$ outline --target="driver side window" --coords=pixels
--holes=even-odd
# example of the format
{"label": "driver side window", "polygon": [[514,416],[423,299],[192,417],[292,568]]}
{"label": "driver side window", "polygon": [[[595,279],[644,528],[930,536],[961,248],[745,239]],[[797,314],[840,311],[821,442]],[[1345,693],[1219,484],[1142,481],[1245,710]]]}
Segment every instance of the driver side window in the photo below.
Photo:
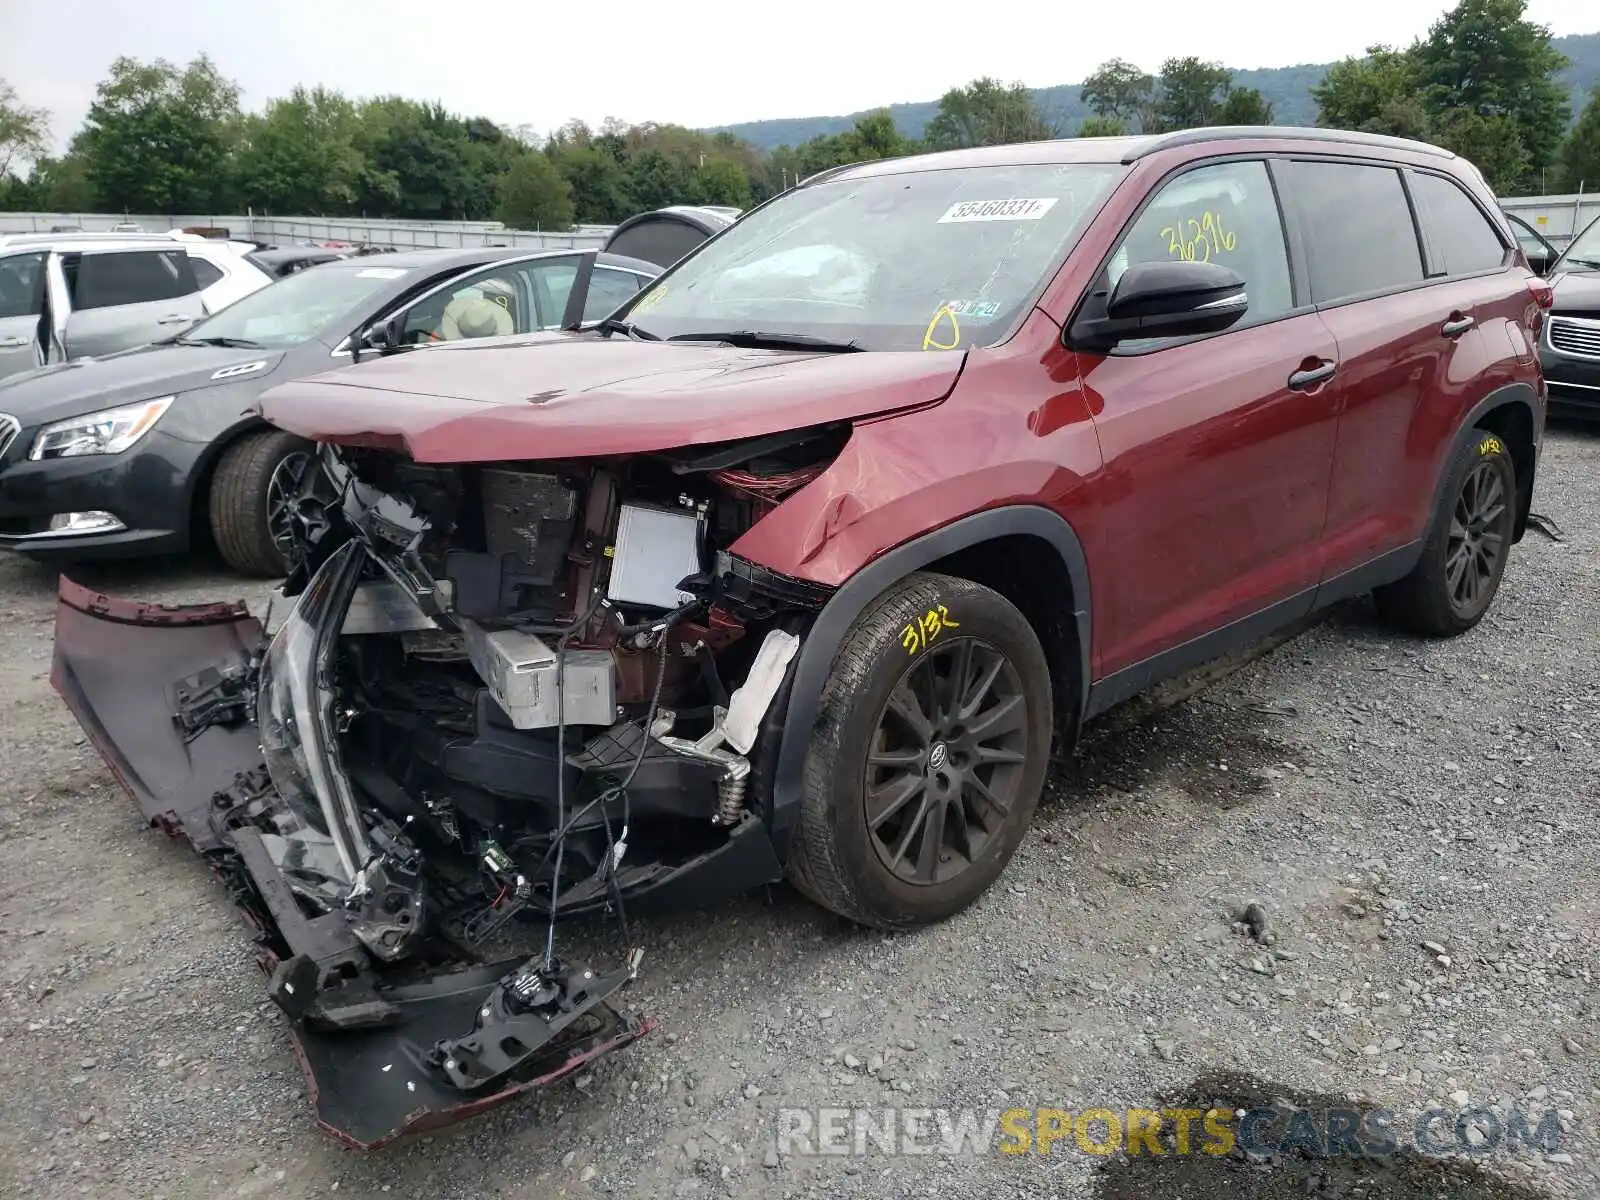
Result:
{"label": "driver side window", "polygon": [[[1293,309],[1293,296],[1283,224],[1266,165],[1258,160],[1221,163],[1188,171],[1166,183],[1129,229],[1106,269],[1106,284],[1113,289],[1125,271],[1133,264],[1179,260],[1218,263],[1235,271],[1245,282],[1249,309],[1235,328],[1242,328],[1277,319]],[[1125,343],[1118,349],[1138,351],[1159,346],[1170,339],[1144,339]]]}
{"label": "driver side window", "polygon": [[559,327],[564,308],[564,300],[575,273],[575,264],[564,257],[495,266],[456,281],[414,304],[406,313],[401,330],[401,343],[411,345],[526,333]]}

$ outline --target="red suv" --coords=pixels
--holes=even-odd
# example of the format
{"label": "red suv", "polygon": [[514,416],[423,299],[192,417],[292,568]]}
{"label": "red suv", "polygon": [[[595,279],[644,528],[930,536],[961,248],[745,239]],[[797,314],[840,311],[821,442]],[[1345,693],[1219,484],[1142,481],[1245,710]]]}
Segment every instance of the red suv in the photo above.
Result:
{"label": "red suv", "polygon": [[[62,585],[56,685],[150,815],[224,862],[276,965],[274,992],[320,1057],[328,1031],[393,1018],[438,1044],[425,1085],[434,1104],[523,1077],[550,1044],[516,1013],[590,1010],[619,983],[562,973],[551,952],[487,983],[478,1018],[389,1013],[394,964],[481,943],[503,922],[746,888],[786,876],[823,905],[869,925],[903,927],[953,914],[991,885],[1025,834],[1053,749],[1069,751],[1083,721],[1144,688],[1348,596],[1374,589],[1386,617],[1423,635],[1459,635],[1483,617],[1526,520],[1545,418],[1536,336],[1549,301],[1478,172],[1451,154],[1417,142],[1277,127],[1045,142],[853,165],[823,174],[742,216],[594,329],[401,351],[377,333],[353,340],[392,351],[264,394],[266,420],[323,444],[323,468],[297,500],[300,560],[284,591],[298,600],[270,642],[242,609],[149,610]],[[369,1132],[423,1097],[355,1101],[324,1079],[319,1101]]]}

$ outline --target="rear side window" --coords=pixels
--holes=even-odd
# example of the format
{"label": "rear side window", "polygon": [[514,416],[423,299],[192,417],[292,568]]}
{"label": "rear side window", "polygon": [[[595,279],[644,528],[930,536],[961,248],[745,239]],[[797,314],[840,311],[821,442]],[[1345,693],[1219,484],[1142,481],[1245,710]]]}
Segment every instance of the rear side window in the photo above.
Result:
{"label": "rear side window", "polygon": [[223,272],[213,264],[206,260],[190,256],[190,264],[198,289],[203,290],[220,281],[223,277]]}
{"label": "rear side window", "polygon": [[145,251],[84,254],[78,264],[73,285],[74,308],[81,310],[168,300],[191,294],[198,290],[187,254],[181,250]]}
{"label": "rear side window", "polygon": [[1499,234],[1469,195],[1453,180],[1431,174],[1411,173],[1410,184],[1429,254],[1429,274],[1456,276],[1497,269],[1503,264],[1506,250]]}
{"label": "rear side window", "polygon": [[44,269],[45,253],[16,254],[0,259],[0,319],[37,316],[42,310],[44,291]]}
{"label": "rear side window", "polygon": [[593,271],[581,318],[583,322],[597,321],[607,316],[619,307],[636,292],[643,281],[641,277],[632,273],[600,267],[596,267]]}
{"label": "rear side window", "polygon": [[1313,300],[1320,304],[1421,283],[1424,277],[1417,233],[1398,169],[1341,163],[1294,163],[1295,190],[1305,227]]}

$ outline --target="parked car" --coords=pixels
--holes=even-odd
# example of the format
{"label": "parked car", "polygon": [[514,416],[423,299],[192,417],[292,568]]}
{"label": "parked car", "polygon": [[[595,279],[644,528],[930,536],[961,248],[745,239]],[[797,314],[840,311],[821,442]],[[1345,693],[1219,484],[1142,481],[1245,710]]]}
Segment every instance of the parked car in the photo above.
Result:
{"label": "parked car", "polygon": [[[426,251],[338,261],[290,276],[171,338],[86,364],[49,368],[0,382],[0,546],[39,558],[117,557],[186,552],[198,531],[209,531],[229,566],[247,574],[284,574],[288,489],[310,460],[307,441],[268,427],[245,411],[257,394],[278,381],[322,370],[361,351],[368,327],[379,321],[395,347],[530,331],[602,318],[659,272],[652,265],[608,254],[477,250]],[[0,303],[6,293],[5,259],[0,259]]]}
{"label": "parked car", "polygon": [[1550,266],[1548,274],[1554,293],[1553,307],[1540,348],[1541,365],[1549,388],[1552,411],[1584,418],[1600,418],[1600,217],[1576,236]]}
{"label": "parked car", "polygon": [[309,267],[354,256],[354,250],[317,247],[276,247],[253,252],[248,257],[250,262],[274,278],[281,278]]}
{"label": "parked car", "polygon": [[291,1019],[322,1123],[366,1145],[564,1075],[644,1030],[613,1003],[638,962],[597,970],[553,952],[481,966],[504,922],[719,896],[786,877],[823,906],[867,926],[901,930],[955,914],[996,881],[1027,831],[1052,753],[1070,750],[1084,721],[1156,682],[1372,588],[1387,621],[1427,636],[1464,634],[1485,615],[1528,514],[1546,407],[1535,347],[1550,289],[1531,272],[1481,175],[1452,154],[1420,143],[1322,130],[1266,128],[1040,142],[852,165],[815,177],[743,216],[595,327],[387,357],[278,384],[257,405],[277,435],[323,443],[289,510],[295,568],[282,590],[295,603],[272,638],[240,605],[151,609],[62,583],[54,677],[67,703],[150,818],[206,853],[261,932],[274,998]]}
{"label": "parked car", "polygon": [[224,244],[191,243],[175,246],[167,239],[126,241],[76,237],[18,238],[0,247],[0,379],[38,367],[118,351],[162,338],[268,284],[270,277]]}

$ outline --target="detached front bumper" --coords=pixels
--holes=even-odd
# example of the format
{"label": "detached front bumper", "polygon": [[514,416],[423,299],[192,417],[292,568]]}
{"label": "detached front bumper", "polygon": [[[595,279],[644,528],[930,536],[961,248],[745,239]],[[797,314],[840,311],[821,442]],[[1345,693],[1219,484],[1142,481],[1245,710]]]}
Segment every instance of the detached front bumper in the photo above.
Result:
{"label": "detached front bumper", "polygon": [[[321,1127],[352,1146],[370,1148],[471,1115],[528,1089],[551,1082],[649,1032],[652,1023],[617,1012],[607,1001],[631,978],[631,970],[596,976],[575,967],[554,981],[534,977],[521,959],[437,970],[431,975],[413,962],[393,973],[364,953],[340,911],[309,917],[256,826],[243,819],[247,806],[276,798],[262,764],[261,735],[253,719],[216,720],[186,730],[175,715],[231,704],[243,693],[234,672],[260,654],[263,628],[240,603],[171,607],[116,600],[61,580],[52,683],[150,823],[188,841],[208,862],[252,923],[272,993],[293,1019],[293,1036]],[[317,990],[334,974],[345,980],[335,994]],[[512,995],[539,1003],[511,1004]]]}

